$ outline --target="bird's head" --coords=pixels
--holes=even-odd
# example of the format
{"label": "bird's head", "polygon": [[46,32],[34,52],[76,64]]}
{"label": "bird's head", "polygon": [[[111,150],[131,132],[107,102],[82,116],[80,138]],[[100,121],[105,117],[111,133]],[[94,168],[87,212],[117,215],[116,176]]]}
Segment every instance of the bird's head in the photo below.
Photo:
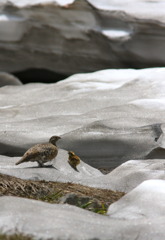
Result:
{"label": "bird's head", "polygon": [[56,145],[56,142],[60,139],[62,138],[58,136],[52,136],[49,140],[49,142],[53,144],[54,145]]}
{"label": "bird's head", "polygon": [[68,151],[69,156],[72,157],[70,156],[75,156],[75,153],[72,151]]}

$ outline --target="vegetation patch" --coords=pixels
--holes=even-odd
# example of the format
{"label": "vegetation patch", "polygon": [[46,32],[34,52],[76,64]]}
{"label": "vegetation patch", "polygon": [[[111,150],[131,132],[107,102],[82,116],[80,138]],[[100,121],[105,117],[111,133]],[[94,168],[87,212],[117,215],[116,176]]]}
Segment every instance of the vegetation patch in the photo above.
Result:
{"label": "vegetation patch", "polygon": [[27,236],[17,233],[10,235],[8,235],[0,233],[0,240],[32,240],[34,239],[30,236]]}
{"label": "vegetation patch", "polygon": [[[79,184],[69,183],[51,182],[41,181],[25,180],[21,179],[11,176],[0,174],[0,196],[14,196],[27,198],[39,200],[51,203],[66,203],[74,205],[94,212],[102,214],[106,214],[108,206],[119,199],[125,194],[122,192],[117,192],[109,190],[104,189],[100,189],[84,186]],[[72,197],[70,196],[72,193]]]}

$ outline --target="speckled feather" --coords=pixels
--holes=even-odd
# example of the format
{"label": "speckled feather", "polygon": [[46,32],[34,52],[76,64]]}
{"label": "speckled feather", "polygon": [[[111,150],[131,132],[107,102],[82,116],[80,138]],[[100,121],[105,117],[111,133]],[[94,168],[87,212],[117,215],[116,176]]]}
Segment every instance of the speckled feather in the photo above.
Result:
{"label": "speckled feather", "polygon": [[58,139],[55,142],[54,140],[54,144],[50,143],[51,139],[50,138],[49,143],[37,144],[32,147],[28,150],[27,150],[23,156],[16,164],[17,165],[25,162],[29,162],[29,161],[33,162],[37,161],[40,167],[41,166],[43,165],[43,163],[50,161],[56,157],[58,153],[58,149],[56,145],[55,144]]}
{"label": "speckled feather", "polygon": [[68,161],[70,165],[74,168],[76,168],[77,165],[80,164],[80,159],[74,152],[70,151],[67,153],[69,154],[69,158]]}

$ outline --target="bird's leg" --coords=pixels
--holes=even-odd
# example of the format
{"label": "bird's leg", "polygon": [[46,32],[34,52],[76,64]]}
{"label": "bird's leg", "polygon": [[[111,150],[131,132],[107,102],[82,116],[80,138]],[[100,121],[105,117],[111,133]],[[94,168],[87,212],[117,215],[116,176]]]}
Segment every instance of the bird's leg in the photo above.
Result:
{"label": "bird's leg", "polygon": [[44,166],[41,160],[40,162],[38,159],[37,163],[38,161],[38,166],[41,167],[43,167]]}

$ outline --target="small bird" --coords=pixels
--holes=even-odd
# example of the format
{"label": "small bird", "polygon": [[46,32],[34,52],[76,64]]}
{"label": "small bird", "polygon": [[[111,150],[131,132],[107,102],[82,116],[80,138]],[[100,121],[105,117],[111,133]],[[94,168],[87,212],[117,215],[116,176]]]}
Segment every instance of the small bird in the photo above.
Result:
{"label": "small bird", "polygon": [[80,158],[72,151],[70,151],[68,152],[69,156],[68,162],[71,166],[73,168],[77,171],[79,171],[77,169],[77,165],[80,164]]}
{"label": "small bird", "polygon": [[43,167],[46,162],[50,161],[56,157],[58,153],[58,149],[56,145],[56,142],[62,137],[56,136],[52,136],[49,140],[49,142],[48,143],[38,144],[35,145],[26,151],[22,158],[17,162],[16,161],[16,165],[26,162],[30,162],[28,161],[34,162],[38,162],[39,167]]}

